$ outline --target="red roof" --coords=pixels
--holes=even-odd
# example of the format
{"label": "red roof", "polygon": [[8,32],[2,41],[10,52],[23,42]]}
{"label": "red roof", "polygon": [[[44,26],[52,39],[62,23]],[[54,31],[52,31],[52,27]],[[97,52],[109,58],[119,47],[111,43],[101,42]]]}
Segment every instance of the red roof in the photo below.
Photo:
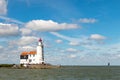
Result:
{"label": "red roof", "polygon": [[36,51],[30,51],[29,54],[33,54],[32,55],[36,54]]}
{"label": "red roof", "polygon": [[30,53],[28,52],[22,52],[21,55],[28,55]]}
{"label": "red roof", "polygon": [[21,55],[26,55],[31,54],[32,55],[36,54],[36,51],[32,51],[28,52],[22,52]]}

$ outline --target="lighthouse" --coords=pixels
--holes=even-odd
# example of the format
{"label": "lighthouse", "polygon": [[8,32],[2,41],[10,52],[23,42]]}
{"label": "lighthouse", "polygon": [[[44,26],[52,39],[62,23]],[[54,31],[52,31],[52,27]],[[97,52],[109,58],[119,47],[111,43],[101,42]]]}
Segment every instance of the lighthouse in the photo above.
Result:
{"label": "lighthouse", "polygon": [[44,53],[43,49],[44,47],[41,37],[38,42],[37,51],[37,58],[38,64],[43,64],[44,62],[44,54],[42,53]]}
{"label": "lighthouse", "polygon": [[38,41],[38,43],[35,50],[29,51],[25,51],[20,54],[20,62],[21,66],[17,68],[22,68],[23,70],[24,66],[26,68],[30,68],[34,69],[32,68],[37,69],[43,69],[54,68],[61,67],[59,66],[54,66],[50,64],[46,64],[44,61],[44,49],[43,40],[40,38]]}
{"label": "lighthouse", "polygon": [[40,38],[38,41],[38,43],[36,49],[36,50],[31,51],[27,52],[25,51],[21,53],[20,58],[20,64],[44,64],[44,50],[43,49],[44,47],[42,39]]}

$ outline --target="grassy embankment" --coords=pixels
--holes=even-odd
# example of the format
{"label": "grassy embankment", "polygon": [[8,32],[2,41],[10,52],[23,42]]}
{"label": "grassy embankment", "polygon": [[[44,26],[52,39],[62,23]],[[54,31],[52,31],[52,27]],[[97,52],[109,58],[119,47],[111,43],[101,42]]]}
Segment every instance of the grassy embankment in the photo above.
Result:
{"label": "grassy embankment", "polygon": [[0,68],[9,68],[13,67],[14,64],[0,64]]}

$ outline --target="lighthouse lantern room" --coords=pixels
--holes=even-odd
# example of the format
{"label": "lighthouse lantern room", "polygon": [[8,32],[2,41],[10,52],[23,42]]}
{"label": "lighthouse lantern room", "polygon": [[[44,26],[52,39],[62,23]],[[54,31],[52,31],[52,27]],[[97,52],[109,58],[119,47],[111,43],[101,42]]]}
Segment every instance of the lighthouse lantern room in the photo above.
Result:
{"label": "lighthouse lantern room", "polygon": [[20,64],[44,64],[44,53],[43,49],[44,47],[41,37],[38,41],[38,43],[36,51],[22,52],[20,56]]}

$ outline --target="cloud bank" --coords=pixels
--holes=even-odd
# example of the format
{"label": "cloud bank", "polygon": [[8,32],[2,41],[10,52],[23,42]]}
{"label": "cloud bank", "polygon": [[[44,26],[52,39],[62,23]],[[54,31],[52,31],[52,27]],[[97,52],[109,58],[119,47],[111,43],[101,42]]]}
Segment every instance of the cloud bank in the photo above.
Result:
{"label": "cloud bank", "polygon": [[92,34],[90,37],[90,39],[97,40],[103,40],[107,38],[99,34]]}
{"label": "cloud bank", "polygon": [[30,22],[26,23],[25,27],[33,30],[44,31],[54,31],[63,30],[70,29],[74,29],[78,28],[78,25],[76,24],[60,23],[58,23],[51,20],[31,20],[33,21],[28,21]]}
{"label": "cloud bank", "polygon": [[58,43],[62,43],[63,41],[59,39],[54,42]]}
{"label": "cloud bank", "polygon": [[31,36],[23,36],[18,40],[14,40],[9,42],[10,45],[14,45],[25,46],[29,44],[29,45],[37,41],[39,39],[37,37]]}
{"label": "cloud bank", "polygon": [[79,22],[82,23],[93,23],[97,22],[97,20],[93,18],[83,18],[79,19]]}
{"label": "cloud bank", "polygon": [[25,28],[21,28],[20,30],[22,34],[23,35],[27,35],[31,34],[32,30]]}
{"label": "cloud bank", "polygon": [[0,15],[5,15],[7,12],[7,4],[6,0],[0,0]]}
{"label": "cloud bank", "polygon": [[16,25],[12,24],[8,24],[0,23],[0,36],[12,36],[20,34],[19,33],[19,27]]}

